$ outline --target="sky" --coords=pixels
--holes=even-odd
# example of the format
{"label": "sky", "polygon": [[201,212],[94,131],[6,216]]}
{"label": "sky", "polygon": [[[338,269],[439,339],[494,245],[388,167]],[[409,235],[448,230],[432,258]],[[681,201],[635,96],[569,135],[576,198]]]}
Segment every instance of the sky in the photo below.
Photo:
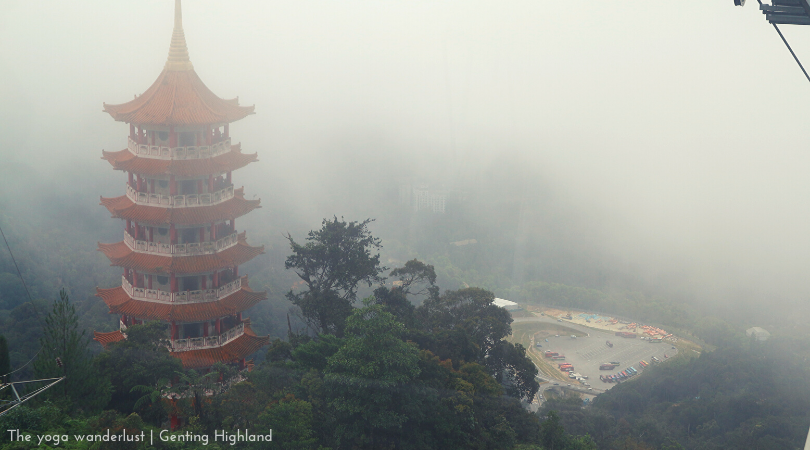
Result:
{"label": "sky", "polygon": [[[187,0],[183,5],[184,28],[192,64],[207,86],[224,99],[238,96],[242,105],[256,105],[256,113],[230,127],[247,152],[259,151],[261,162],[243,170],[244,184],[259,197],[279,196],[296,205],[307,222],[334,213],[321,193],[336,181],[329,171],[363,157],[434,177],[473,173],[499,163],[511,164],[524,176],[543,180],[557,200],[575,212],[592,243],[607,252],[616,266],[652,280],[677,274],[704,297],[732,300],[737,296],[794,307],[810,297],[810,228],[807,129],[810,85],[754,1],[740,9],[731,0],[666,2],[410,1],[240,1]],[[57,179],[72,171],[108,180],[122,178],[99,162],[100,150],[124,149],[128,128],[102,113],[102,103],[122,103],[145,91],[159,74],[166,60],[173,21],[171,0],[83,1],[79,2],[6,0],[0,18],[0,156],[8,162],[0,168],[0,176],[10,177],[23,166]],[[800,58],[810,65],[810,27],[782,26],[782,30]]]}

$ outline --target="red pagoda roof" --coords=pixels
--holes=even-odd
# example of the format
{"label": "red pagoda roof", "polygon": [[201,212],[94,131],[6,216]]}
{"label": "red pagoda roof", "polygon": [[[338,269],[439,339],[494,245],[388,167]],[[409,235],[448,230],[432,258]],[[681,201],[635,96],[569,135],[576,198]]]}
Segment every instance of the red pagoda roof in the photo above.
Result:
{"label": "red pagoda roof", "polygon": [[116,105],[104,104],[104,111],[108,113],[117,121],[142,125],[207,125],[234,122],[254,113],[255,106],[239,106],[238,98],[229,100],[222,99],[208,89],[193,69],[182,71],[175,71],[164,69],[150,88],[141,95],[126,103]]}
{"label": "red pagoda roof", "polygon": [[125,195],[118,197],[109,198],[101,197],[100,204],[106,207],[111,213],[113,218],[118,218],[135,221],[141,223],[186,225],[203,224],[223,220],[227,220],[240,217],[260,207],[260,200],[244,200],[244,188],[234,189],[234,197],[226,201],[214,205],[174,208],[167,208],[155,206],[137,204]]}
{"label": "red pagoda roof", "polygon": [[218,362],[229,363],[236,362],[257,351],[263,346],[268,344],[270,340],[269,336],[256,336],[246,321],[245,325],[244,334],[220,347],[206,349],[171,352],[171,355],[181,360],[185,369],[193,369],[209,367]]}
{"label": "red pagoda roof", "polygon": [[246,242],[245,233],[238,234],[238,242],[234,246],[216,253],[206,255],[184,256],[164,256],[137,252],[133,250],[123,241],[111,244],[98,243],[98,250],[102,251],[111,261],[111,265],[124,267],[147,273],[167,273],[184,274],[208,272],[228,267],[240,265],[264,253],[264,246],[258,247],[249,246]]}
{"label": "red pagoda roof", "polygon": [[115,170],[130,171],[137,174],[150,175],[157,175],[166,174],[184,177],[195,177],[203,175],[221,173],[236,170],[258,160],[257,154],[241,154],[241,145],[231,145],[231,152],[209,158],[181,160],[170,160],[140,157],[134,154],[127,149],[115,152],[102,151],[102,159],[108,160]]}
{"label": "red pagoda roof", "polygon": [[104,111],[110,114],[115,120],[142,125],[211,125],[237,121],[254,112],[254,106],[245,107],[238,104],[238,99],[226,100],[219,97],[206,87],[194,70],[190,60],[182,26],[182,14],[179,1],[175,3],[175,23],[168,58],[164,69],[150,88],[141,95],[126,103],[115,105],[104,104]]}
{"label": "red pagoda roof", "polygon": [[94,332],[94,340],[98,341],[105,348],[110,344],[116,342],[126,339],[126,336],[119,330],[111,332]]}
{"label": "red pagoda roof", "polygon": [[202,321],[232,315],[246,310],[267,298],[266,292],[254,292],[247,285],[247,277],[243,277],[241,289],[220,300],[208,302],[180,303],[163,303],[132,299],[122,287],[107,289],[97,289],[96,296],[100,297],[110,308],[110,313],[126,315],[143,320],[156,320],[190,322]]}

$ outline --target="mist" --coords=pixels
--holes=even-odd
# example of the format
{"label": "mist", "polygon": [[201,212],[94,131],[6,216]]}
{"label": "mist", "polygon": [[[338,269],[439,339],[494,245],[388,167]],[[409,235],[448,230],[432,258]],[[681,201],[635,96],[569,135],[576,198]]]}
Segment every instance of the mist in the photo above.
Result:
{"label": "mist", "polygon": [[[247,153],[259,152],[259,161],[234,174],[235,184],[263,201],[263,208],[240,220],[240,227],[278,249],[286,232],[303,234],[333,215],[355,221],[374,216],[385,247],[392,221],[412,220],[401,214],[385,214],[385,208],[396,208],[398,185],[421,180],[466,193],[468,210],[515,204],[502,225],[494,218],[490,228],[509,227],[515,260],[508,276],[525,283],[526,242],[537,239],[552,242],[556,252],[536,256],[550,268],[562,253],[590,276],[578,278],[550,269],[557,281],[584,284],[596,278],[601,286],[650,290],[738,314],[800,307],[810,294],[807,273],[810,266],[808,155],[804,133],[810,114],[802,105],[810,86],[770,25],[754,5],[734,7],[732,2],[510,2],[230,1],[200,0],[183,4],[183,23],[192,63],[205,84],[218,95],[256,106],[256,114],[231,125],[231,134]],[[99,160],[102,150],[124,149],[128,127],[101,112],[102,102],[120,104],[145,91],[163,69],[172,28],[172,1],[25,2],[9,0],[0,19],[0,141],[4,163],[0,167],[2,197],[23,200],[27,207],[14,210],[15,220],[25,222],[50,213],[58,195],[86,199],[85,205],[108,231],[120,226],[97,204],[98,195],[121,195],[126,177]],[[799,57],[810,61],[810,31],[785,25],[783,31]],[[391,248],[384,257],[395,262],[414,255]],[[478,238],[460,233],[452,239]]]}

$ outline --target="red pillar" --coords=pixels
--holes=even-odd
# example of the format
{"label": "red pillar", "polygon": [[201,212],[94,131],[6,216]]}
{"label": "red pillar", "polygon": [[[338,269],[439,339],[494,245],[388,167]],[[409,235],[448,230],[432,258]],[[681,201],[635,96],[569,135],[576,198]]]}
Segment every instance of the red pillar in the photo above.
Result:
{"label": "red pillar", "polygon": [[242,312],[238,312],[237,315],[237,320],[238,322],[242,322]]}
{"label": "red pillar", "polygon": [[197,192],[198,194],[202,194],[203,192],[203,180],[198,180],[197,183]]}
{"label": "red pillar", "polygon": [[234,266],[234,277],[238,277],[238,266]]}
{"label": "red pillar", "polygon": [[203,325],[203,337],[208,337],[209,335],[209,324],[208,322],[204,322]]}
{"label": "red pillar", "polygon": [[170,127],[169,136],[169,146],[172,147],[177,147],[177,135],[175,131],[173,126]]}
{"label": "red pillar", "polygon": [[152,289],[153,283],[153,278],[152,274],[149,274],[148,277],[148,289]]}
{"label": "red pillar", "polygon": [[131,227],[131,221],[132,220],[128,219],[126,221],[126,230],[130,235],[132,234]]}
{"label": "red pillar", "polygon": [[212,222],[211,227],[211,233],[210,231],[212,241],[216,241],[217,237],[216,234],[216,224]]}
{"label": "red pillar", "polygon": [[135,125],[131,123],[129,124],[130,128],[130,138],[134,141],[136,141],[135,129]]}
{"label": "red pillar", "polygon": [[178,328],[175,322],[176,321],[171,321],[171,339],[173,340],[178,338]]}
{"label": "red pillar", "polygon": [[216,321],[215,326],[216,334],[219,335],[221,334],[221,318],[217,318]]}
{"label": "red pillar", "polygon": [[170,175],[169,183],[170,191],[170,195],[174,196],[175,195],[177,194],[177,186],[174,175]]}
{"label": "red pillar", "polygon": [[128,173],[128,178],[130,187],[135,187],[134,176],[134,175],[131,171],[129,172]]}
{"label": "red pillar", "polygon": [[142,180],[139,174],[136,178],[136,190],[139,192],[141,192],[142,184]]}
{"label": "red pillar", "polygon": [[153,237],[154,231],[154,227],[150,226],[149,228],[148,226],[148,236],[149,242],[154,242]]}
{"label": "red pillar", "polygon": [[134,226],[134,239],[139,239],[139,227],[137,223],[135,223]]}
{"label": "red pillar", "polygon": [[207,275],[201,275],[201,289],[203,290],[207,289]]}
{"label": "red pillar", "polygon": [[172,245],[177,244],[176,229],[174,223],[170,224],[170,240]]}
{"label": "red pillar", "polygon": [[201,242],[201,243],[205,241],[205,231],[204,227],[200,227],[199,230],[199,242]]}
{"label": "red pillar", "polygon": [[132,283],[133,287],[138,287],[138,275],[137,271],[133,269],[132,271],[133,273],[132,279]]}
{"label": "red pillar", "polygon": [[214,270],[212,283],[214,288],[218,288],[219,286],[219,284],[218,271],[215,271]]}
{"label": "red pillar", "polygon": [[170,291],[173,293],[177,292],[177,286],[176,277],[174,273],[173,272],[170,276]]}

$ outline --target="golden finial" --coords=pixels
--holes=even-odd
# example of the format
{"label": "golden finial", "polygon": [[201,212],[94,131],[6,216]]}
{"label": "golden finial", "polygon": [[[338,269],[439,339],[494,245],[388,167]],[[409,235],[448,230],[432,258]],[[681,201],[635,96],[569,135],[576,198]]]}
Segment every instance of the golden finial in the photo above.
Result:
{"label": "golden finial", "polygon": [[165,66],[165,70],[172,71],[179,71],[194,70],[190,60],[182,26],[182,21],[181,0],[175,0],[175,20],[170,47],[168,59]]}

